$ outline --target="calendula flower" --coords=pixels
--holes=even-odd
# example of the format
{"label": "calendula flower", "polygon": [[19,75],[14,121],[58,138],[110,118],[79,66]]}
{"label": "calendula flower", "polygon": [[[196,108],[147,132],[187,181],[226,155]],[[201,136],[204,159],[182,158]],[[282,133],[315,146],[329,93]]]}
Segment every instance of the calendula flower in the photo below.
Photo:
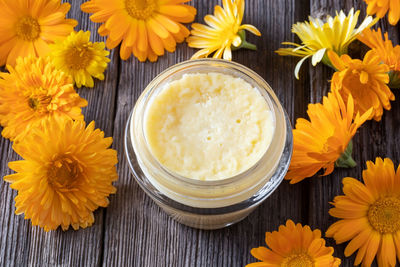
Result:
{"label": "calendula flower", "polygon": [[343,189],[344,195],[335,197],[333,202],[334,208],[331,208],[329,212],[331,216],[341,219],[330,226],[326,234],[329,237],[333,237],[336,241],[339,244],[350,240],[344,252],[345,256],[348,257],[358,250],[355,260],[354,265],[371,266],[376,254],[378,266],[396,266],[396,254],[398,259],[400,256],[400,167],[395,171],[393,162],[387,158],[383,160],[377,157],[375,164],[369,160],[367,163],[367,169],[362,172],[364,183],[350,177],[343,178]]}
{"label": "calendula flower", "polygon": [[390,110],[391,108],[390,100],[394,100],[395,96],[387,85],[389,81],[389,68],[386,64],[382,64],[380,58],[372,51],[368,51],[362,60],[350,58],[347,54],[340,57],[334,52],[329,52],[329,57],[333,65],[337,70],[334,74],[331,81],[331,89],[336,88],[346,102],[351,93],[355,103],[355,111],[358,112],[363,113],[372,107],[373,111],[368,119],[373,119],[377,121],[380,121],[383,114],[383,109]]}
{"label": "calendula flower", "polygon": [[263,247],[253,248],[250,253],[261,262],[252,263],[245,266],[248,267],[300,267],[336,267],[340,265],[341,261],[340,259],[333,256],[334,248],[325,246],[325,240],[321,236],[321,231],[317,229],[312,231],[309,226],[302,226],[299,222],[296,226],[291,220],[287,220],[286,225],[280,225],[279,231],[269,232],[266,233],[265,241],[269,248]]}
{"label": "calendula flower", "polygon": [[91,0],[80,5],[83,12],[93,13],[90,18],[93,22],[104,23],[99,27],[98,32],[101,36],[108,36],[106,43],[107,49],[113,49],[121,43],[120,52],[121,59],[126,60],[130,57],[132,53],[141,61],[145,61],[148,59],[153,62],[160,56],[164,54],[164,50],[171,52],[175,51],[176,43],[181,43],[189,34],[189,30],[180,23],[189,23],[193,21],[197,10],[191,6],[182,4],[191,0],[148,0],[144,1],[130,0]]}
{"label": "calendula flower", "polygon": [[325,19],[325,23],[319,19],[309,17],[309,21],[299,22],[292,26],[292,32],[296,34],[300,39],[302,43],[298,44],[290,42],[283,42],[282,45],[292,45],[292,48],[281,48],[275,52],[280,55],[287,56],[296,56],[302,58],[295,67],[295,76],[298,80],[300,67],[307,58],[312,57],[312,65],[314,66],[321,61],[329,66],[330,64],[329,60],[326,55],[326,51],[333,51],[340,55],[347,53],[348,47],[364,29],[368,28],[377,22],[371,16],[367,16],[358,28],[356,28],[360,11],[354,13],[354,9],[351,9],[347,17],[342,10],[333,18],[328,15]]}
{"label": "calendula flower", "polygon": [[56,69],[49,58],[37,58],[33,56],[23,58],[18,58],[15,68],[8,66],[9,73],[0,73],[0,123],[4,128],[1,134],[6,138],[13,140],[18,137],[22,137],[33,128],[37,127],[43,119],[53,116],[60,117],[65,117],[76,120],[83,120],[83,116],[81,113],[81,108],[87,106],[87,101],[79,96],[74,90],[71,77],[61,71]]}
{"label": "calendula flower", "polygon": [[65,15],[69,12],[70,4],[66,3],[61,4],[60,0],[24,0],[20,1],[10,0],[2,0],[0,4],[0,65],[8,64],[14,66],[18,56],[25,57],[29,55],[42,56],[46,55],[49,51],[48,45],[58,38],[63,38],[69,34],[77,24],[77,21],[72,19],[65,19]]}
{"label": "calendula flower", "polygon": [[309,121],[302,118],[297,119],[295,128],[293,131],[293,154],[288,173],[285,178],[289,180],[292,184],[314,175],[321,169],[325,170],[323,175],[328,175],[333,171],[335,166],[340,167],[354,167],[356,164],[351,156],[352,152],[352,144],[351,140],[360,126],[365,122],[372,112],[372,108],[361,115],[357,112],[355,116],[353,99],[350,94],[346,106],[342,98],[338,92],[335,90],[327,94],[329,95],[323,98],[323,103],[309,104],[307,113],[310,119]]}
{"label": "calendula flower", "polygon": [[214,52],[213,58],[220,58],[222,57],[227,60],[231,60],[232,56],[232,49],[246,48],[256,50],[256,46],[247,42],[245,38],[245,29],[260,37],[261,34],[257,28],[252,25],[246,24],[241,25],[245,7],[245,0],[222,0],[223,7],[216,5],[214,11],[214,15],[206,15],[204,19],[208,26],[203,24],[195,23],[192,24],[191,36],[187,38],[188,47],[198,48],[202,48],[191,57],[194,59],[207,57]]}
{"label": "calendula flower", "polygon": [[383,18],[389,10],[388,20],[389,18],[389,23],[393,25],[396,25],[400,18],[400,2],[397,0],[364,0],[368,6],[367,9],[367,13],[371,15],[375,15],[379,18]]}
{"label": "calendula flower", "polygon": [[25,214],[25,219],[31,219],[32,225],[38,225],[46,231],[54,230],[60,226],[66,231],[70,225],[76,230],[80,227],[85,228],[92,225],[94,221],[93,211],[99,207],[106,207],[109,202],[107,197],[116,191],[112,184],[117,178],[116,168],[117,160],[117,152],[109,148],[112,142],[112,137],[104,138],[104,132],[96,128],[93,121],[85,128],[85,121],[73,121],[66,118],[53,116],[45,120],[19,143],[14,143],[13,148],[24,160],[11,162],[8,164],[16,173],[4,177],[4,180],[11,183],[11,188],[17,190],[19,194],[15,197],[16,214]]}
{"label": "calendula flower", "polygon": [[384,63],[389,66],[390,71],[389,74],[390,80],[389,87],[394,88],[400,88],[400,45],[393,46],[392,41],[388,37],[387,31],[384,35],[384,40],[382,37],[382,33],[379,27],[377,31],[369,29],[364,30],[358,37],[358,39],[369,47],[370,47],[374,54]]}
{"label": "calendula flower", "polygon": [[104,72],[110,59],[107,56],[109,55],[109,51],[105,50],[105,46],[104,42],[96,42],[94,43],[90,42],[90,31],[85,32],[80,31],[78,32],[72,32],[65,40],[56,41],[54,45],[49,45],[52,51],[50,55],[56,68],[71,76],[79,89],[82,86],[92,87],[95,85],[92,76],[100,80],[104,80]]}

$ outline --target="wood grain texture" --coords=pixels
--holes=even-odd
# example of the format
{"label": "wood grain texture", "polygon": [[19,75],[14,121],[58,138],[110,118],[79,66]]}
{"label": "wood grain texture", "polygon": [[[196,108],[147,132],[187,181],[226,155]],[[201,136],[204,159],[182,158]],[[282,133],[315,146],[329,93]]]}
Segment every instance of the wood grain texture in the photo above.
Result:
{"label": "wood grain texture", "polygon": [[[117,149],[119,160],[118,169],[119,179],[115,184],[118,192],[110,197],[110,206],[106,209],[100,209],[95,212],[95,224],[90,228],[77,231],[57,231],[46,233],[14,213],[14,198],[16,194],[5,182],[0,182],[0,266],[169,266],[173,267],[188,266],[192,267],[215,266],[244,266],[248,263],[256,261],[250,254],[250,248],[265,245],[265,232],[275,230],[288,219],[318,228],[324,232],[335,219],[327,214],[334,196],[342,193],[341,179],[346,176],[360,177],[366,160],[373,160],[377,156],[390,157],[398,164],[400,144],[396,138],[399,134],[400,105],[394,101],[392,110],[385,113],[381,123],[369,122],[360,129],[354,140],[354,156],[359,165],[351,170],[337,170],[327,177],[310,179],[292,186],[286,181],[257,209],[247,218],[241,222],[225,229],[210,231],[197,230],[179,224],[170,218],[142,191],[129,172],[123,149],[125,124],[138,96],[155,76],[170,66],[188,59],[196,51],[185,44],[179,44],[175,53],[167,53],[155,63],[140,63],[135,57],[125,61],[120,61],[118,48],[113,50],[105,81],[96,81],[94,89],[78,89],[79,94],[88,100],[89,105],[84,111],[86,122],[96,120],[96,126],[104,130],[106,135],[114,138],[113,148]],[[296,118],[305,117],[308,102],[319,102],[328,91],[332,70],[320,64],[316,67],[304,65],[301,71],[301,80],[295,80],[293,73],[297,58],[281,57],[274,53],[282,41],[299,41],[290,31],[292,23],[306,20],[309,14],[319,17],[329,14],[333,15],[335,10],[344,9],[347,13],[352,6],[362,10],[361,19],[365,14],[365,3],[360,0],[247,0],[244,22],[255,25],[262,33],[262,38],[248,35],[249,40],[258,46],[258,52],[242,50],[234,52],[233,60],[254,70],[269,83],[286,109],[293,124]],[[92,30],[92,40],[104,41],[97,33],[98,25],[91,22],[88,15],[81,12],[79,6],[85,0],[68,0],[73,5],[69,16],[81,22],[77,29]],[[1,137],[0,142],[1,163],[0,168],[1,177],[10,173],[6,163],[19,158],[12,150],[10,142]],[[191,3],[199,10],[195,21],[203,23],[203,15],[212,13],[215,5],[220,4],[220,0],[196,0]],[[354,257],[344,258],[344,245],[336,246],[331,238],[327,244],[335,246],[335,256],[342,258],[342,266],[352,266]],[[379,25],[389,32],[392,39],[396,44],[399,40],[398,28],[390,26],[384,19]],[[363,50],[358,49],[355,53],[362,54]],[[400,98],[400,93],[396,92],[396,98]]]}

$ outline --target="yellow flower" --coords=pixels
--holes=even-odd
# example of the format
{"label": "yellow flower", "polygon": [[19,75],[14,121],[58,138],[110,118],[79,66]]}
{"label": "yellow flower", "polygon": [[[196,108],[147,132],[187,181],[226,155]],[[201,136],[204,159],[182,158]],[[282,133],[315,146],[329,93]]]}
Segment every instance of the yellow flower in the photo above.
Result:
{"label": "yellow flower", "polygon": [[64,40],[57,41],[52,45],[50,47],[52,51],[50,55],[53,62],[56,68],[64,72],[72,77],[78,88],[82,86],[93,87],[94,83],[92,76],[100,80],[104,80],[104,72],[110,59],[108,58],[109,52],[105,50],[105,46],[104,42],[98,42],[94,43],[90,42],[90,31],[85,32],[80,31],[78,32],[73,32]]}
{"label": "yellow flower", "polygon": [[298,80],[300,67],[307,58],[312,57],[312,65],[314,66],[321,61],[330,66],[329,60],[326,55],[326,51],[333,51],[340,55],[347,53],[348,47],[364,29],[368,28],[376,23],[376,20],[369,16],[364,19],[360,26],[356,28],[360,11],[354,12],[352,8],[347,17],[342,11],[333,18],[328,15],[325,23],[319,19],[309,17],[309,21],[295,23],[292,27],[292,31],[301,39],[302,45],[290,42],[283,42],[282,45],[291,45],[295,47],[291,48],[281,48],[275,52],[286,57],[287,55],[301,57],[301,59],[296,66],[295,71],[295,76]]}
{"label": "yellow flower", "polygon": [[222,57],[227,60],[231,60],[232,56],[231,49],[247,48],[255,50],[256,46],[245,41],[245,29],[260,37],[261,34],[256,27],[246,24],[241,25],[243,17],[245,5],[245,0],[223,0],[223,7],[217,5],[215,6],[214,15],[205,15],[204,20],[209,26],[197,23],[192,24],[191,36],[187,38],[188,47],[203,48],[192,56],[193,59],[208,57],[211,53],[215,52],[213,56],[215,58],[220,58]]}
{"label": "yellow flower", "polygon": [[325,246],[325,240],[321,236],[321,232],[319,229],[312,231],[309,226],[302,226],[299,222],[296,226],[291,220],[287,220],[286,225],[279,226],[279,231],[267,232],[266,235],[265,241],[269,248],[263,247],[253,248],[250,253],[257,259],[263,261],[246,265],[246,267],[310,267],[336,267],[340,265],[341,259],[333,257],[334,248]]}
{"label": "yellow flower", "polygon": [[384,35],[384,39],[382,39],[382,33],[379,27],[377,31],[369,29],[364,30],[358,39],[372,49],[373,53],[384,63],[389,66],[390,70],[389,75],[390,78],[389,87],[394,88],[400,88],[400,46],[396,45],[394,48],[391,40],[389,40],[387,31]]}
{"label": "yellow flower", "polygon": [[400,257],[400,167],[395,171],[393,162],[387,158],[383,160],[377,157],[375,164],[369,160],[367,163],[367,169],[362,172],[364,184],[353,178],[349,177],[343,178],[343,188],[344,196],[339,196],[335,197],[333,202],[334,208],[331,208],[329,212],[331,216],[341,219],[330,226],[326,234],[329,237],[333,237],[338,244],[351,240],[348,244],[344,252],[345,256],[348,257],[358,250],[354,265],[359,265],[362,261],[362,266],[370,266],[377,254],[377,261],[379,266],[396,266],[396,254],[399,259]]}
{"label": "yellow flower", "polygon": [[65,19],[65,15],[69,12],[70,4],[66,3],[61,4],[59,0],[25,0],[21,1],[9,0],[2,0],[0,4],[0,65],[8,64],[14,66],[18,56],[25,57],[29,55],[44,56],[49,52],[48,44],[52,43],[55,39],[62,38],[68,35],[73,29],[77,25],[77,21],[72,19]]}
{"label": "yellow flower", "polygon": [[362,61],[358,59],[352,59],[347,55],[343,55],[340,57],[332,51],[328,54],[332,64],[337,70],[332,77],[331,86],[332,90],[334,88],[338,90],[345,102],[346,102],[351,93],[355,103],[355,111],[358,112],[363,113],[372,107],[373,111],[368,119],[375,119],[376,121],[380,121],[383,114],[383,108],[390,111],[391,107],[390,100],[394,100],[395,96],[387,85],[389,81],[389,67],[385,64],[381,64],[381,59],[372,51],[367,52]]}
{"label": "yellow flower", "polygon": [[120,52],[120,56],[123,60],[127,60],[132,53],[141,61],[148,59],[153,62],[160,56],[164,54],[164,50],[171,52],[175,51],[176,43],[184,42],[185,37],[189,36],[189,30],[180,23],[188,23],[193,21],[197,10],[191,6],[182,4],[191,0],[91,0],[81,5],[82,11],[88,13],[94,13],[90,18],[93,22],[104,23],[99,27],[98,32],[101,36],[108,36],[106,43],[107,49],[113,49],[121,43]]}
{"label": "yellow flower", "polygon": [[389,20],[389,24],[396,25],[400,18],[400,1],[396,0],[364,0],[368,6],[367,9],[367,13],[371,15],[375,14],[379,18],[383,18],[389,10],[389,14],[388,16]]}
{"label": "yellow flower", "polygon": [[70,118],[76,120],[83,120],[83,116],[81,113],[81,108],[87,106],[87,101],[79,97],[73,87],[72,80],[69,76],[55,68],[48,58],[37,58],[33,56],[23,58],[18,58],[15,68],[8,66],[9,73],[0,73],[0,123],[4,128],[1,134],[6,138],[13,140],[24,135],[34,128],[44,119],[51,116]]}
{"label": "yellow flower", "polygon": [[307,111],[310,121],[301,118],[297,119],[296,126],[293,132],[293,154],[288,173],[285,178],[289,180],[292,184],[314,175],[321,169],[325,170],[324,175],[330,174],[334,169],[335,165],[338,167],[354,167],[356,164],[351,157],[352,149],[352,144],[351,140],[358,129],[372,113],[372,108],[362,115],[358,113],[354,116],[354,104],[353,99],[350,94],[346,105],[338,92],[335,90],[327,94],[329,95],[323,98],[323,103],[309,104]]}
{"label": "yellow flower", "polygon": [[33,225],[42,227],[45,231],[54,230],[60,226],[66,231],[70,225],[76,230],[80,227],[85,228],[92,225],[94,221],[93,211],[100,207],[106,207],[109,202],[107,197],[117,190],[111,184],[118,178],[116,172],[117,152],[109,148],[112,142],[112,137],[104,138],[104,132],[96,128],[93,121],[85,128],[85,121],[73,121],[69,119],[60,117],[51,117],[45,120],[19,143],[14,143],[13,148],[24,160],[10,162],[9,167],[17,172],[4,177],[4,180],[11,183],[11,188],[17,190],[18,194],[15,199],[16,214],[25,214],[25,219],[31,219]]}

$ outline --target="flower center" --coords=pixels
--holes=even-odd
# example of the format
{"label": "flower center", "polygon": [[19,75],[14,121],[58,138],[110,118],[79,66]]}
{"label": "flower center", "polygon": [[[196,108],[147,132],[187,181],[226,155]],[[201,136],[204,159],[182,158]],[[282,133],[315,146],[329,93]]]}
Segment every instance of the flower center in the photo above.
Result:
{"label": "flower center", "polygon": [[21,39],[27,41],[31,41],[35,40],[39,37],[41,30],[38,21],[30,16],[26,16],[21,18],[16,22],[15,27],[16,35]]}
{"label": "flower center", "polygon": [[80,164],[72,157],[69,155],[61,155],[63,156],[56,157],[50,164],[47,171],[47,176],[49,184],[56,188],[61,189],[70,189],[74,184],[77,179],[80,175],[82,171]]}
{"label": "flower center", "polygon": [[66,64],[70,69],[77,70],[84,69],[88,67],[93,59],[94,54],[93,53],[92,48],[92,44],[83,44],[83,45],[75,47],[70,48],[65,55],[65,60]]}
{"label": "flower center", "polygon": [[[47,108],[50,103],[51,103],[52,99],[52,97],[48,95],[42,94],[33,94],[29,96],[27,102],[29,107],[34,111],[40,113],[45,113],[48,111]],[[41,91],[40,88],[39,91]]]}
{"label": "flower center", "polygon": [[282,267],[314,267],[314,263],[312,259],[307,253],[302,252],[300,253],[295,253],[285,258],[281,264]]}
{"label": "flower center", "polygon": [[125,6],[126,10],[131,17],[141,20],[144,20],[151,16],[154,12],[156,8],[156,5],[155,0],[125,0]]}
{"label": "flower center", "polygon": [[39,105],[39,101],[35,98],[30,98],[29,97],[28,102],[29,107],[33,109],[33,110],[37,110],[37,109]]}
{"label": "flower center", "polygon": [[[342,84],[343,82],[343,86],[347,88],[351,88],[351,93],[353,98],[360,101],[360,103],[363,103],[363,98],[364,100],[366,96],[369,99],[364,101],[370,101],[370,86],[368,82],[364,83],[361,82],[361,78],[360,71],[356,70],[353,70],[347,74],[344,78]],[[357,105],[358,101],[355,101],[355,105]]]}
{"label": "flower center", "polygon": [[388,197],[377,200],[374,204],[373,203],[370,207],[368,211],[368,219],[370,223],[374,229],[382,234],[394,233],[400,230],[400,199],[393,197]]}

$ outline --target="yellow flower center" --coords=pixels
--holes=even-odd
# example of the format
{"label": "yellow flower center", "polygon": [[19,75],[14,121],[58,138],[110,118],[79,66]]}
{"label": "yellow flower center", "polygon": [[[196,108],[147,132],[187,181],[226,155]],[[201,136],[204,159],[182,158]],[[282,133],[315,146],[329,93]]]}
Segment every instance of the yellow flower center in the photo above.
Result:
{"label": "yellow flower center", "polygon": [[377,200],[374,204],[373,203],[370,207],[368,211],[368,219],[373,228],[377,231],[382,234],[394,233],[400,230],[400,199],[393,197],[388,197]]}
{"label": "yellow flower center", "polygon": [[314,262],[310,256],[306,253],[304,252],[300,252],[302,253],[294,253],[289,256],[285,258],[281,264],[282,267],[314,267]]}
{"label": "yellow flower center", "polygon": [[157,6],[156,5],[155,0],[125,0],[125,6],[126,10],[131,17],[141,20],[144,20],[151,16],[154,12]]}
{"label": "yellow flower center", "polygon": [[67,66],[71,69],[76,70],[84,69],[88,67],[93,59],[94,55],[93,51],[92,50],[92,44],[90,43],[88,44],[84,44],[79,46],[73,47],[68,50],[65,55],[65,62]]}
{"label": "yellow flower center", "polygon": [[[27,102],[29,107],[35,111],[36,112],[41,113],[45,113],[48,111],[47,108],[50,103],[51,103],[52,99],[52,97],[45,94],[33,94],[29,96],[28,97]],[[42,91],[42,89],[38,89],[38,91]]]}
{"label": "yellow flower center", "polygon": [[39,37],[41,30],[38,21],[30,16],[26,16],[21,18],[16,22],[15,27],[16,35],[21,39],[27,41],[31,41],[35,40]]}
{"label": "yellow flower center", "polygon": [[51,163],[47,171],[47,176],[49,184],[58,189],[70,189],[74,184],[77,180],[77,178],[81,175],[82,169],[79,163],[75,159],[68,155],[64,155],[55,158]]}

